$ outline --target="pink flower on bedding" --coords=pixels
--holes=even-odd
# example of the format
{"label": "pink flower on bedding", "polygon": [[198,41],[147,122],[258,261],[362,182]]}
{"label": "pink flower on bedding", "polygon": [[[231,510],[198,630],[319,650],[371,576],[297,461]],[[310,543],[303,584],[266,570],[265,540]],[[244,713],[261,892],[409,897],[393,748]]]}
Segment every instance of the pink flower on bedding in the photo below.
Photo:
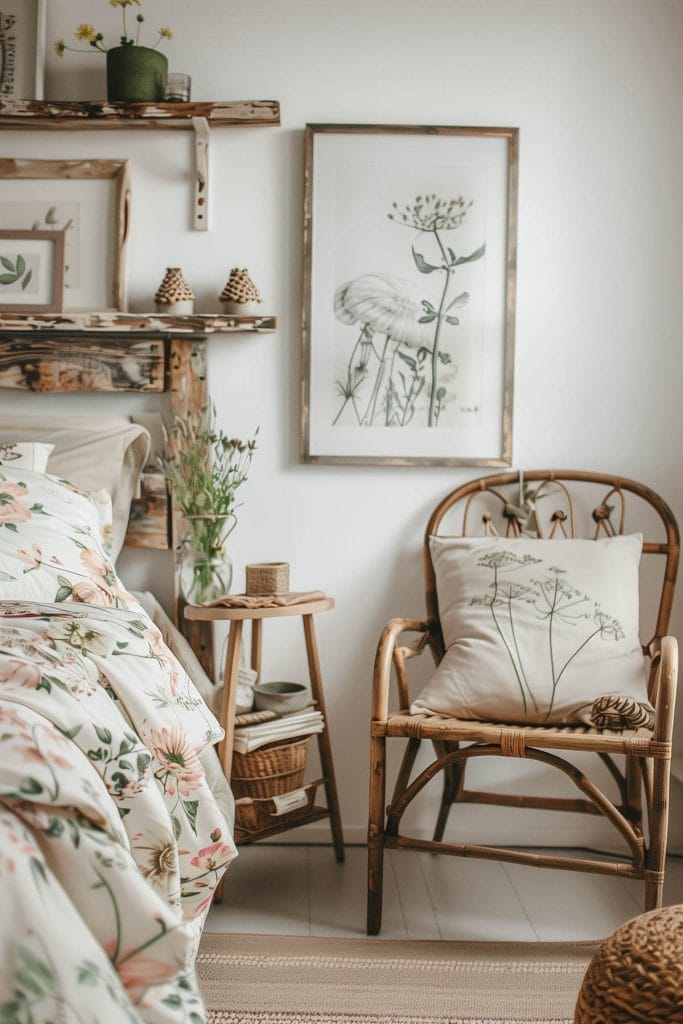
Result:
{"label": "pink flower on bedding", "polygon": [[22,484],[3,481],[0,484],[0,525],[18,524],[26,521],[31,518],[31,513],[28,507],[16,499],[27,494],[27,488]]}
{"label": "pink flower on bedding", "polygon": [[23,561],[29,562],[29,568],[23,571],[28,572],[38,568],[43,560],[43,551],[37,544],[33,543],[30,551],[25,549],[18,549],[16,553]]}
{"label": "pink flower on bedding", "polygon": [[35,665],[14,659],[10,659],[6,661],[0,661],[0,682],[8,683],[11,685],[35,689],[39,686],[41,678],[41,672]]}
{"label": "pink flower on bedding", "polygon": [[80,559],[88,572],[90,580],[80,582],[74,585],[72,593],[76,595],[75,600],[83,601],[83,597],[77,596],[81,593],[87,593],[91,595],[87,603],[93,603],[118,606],[121,598],[124,602],[132,600],[127,592],[121,587],[119,579],[112,565],[96,551],[91,549],[81,550]]}
{"label": "pink flower on bedding", "polygon": [[[130,952],[124,948],[114,963],[115,970],[134,1005],[143,997],[146,989],[153,985],[157,985],[172,978],[181,972],[180,966],[170,960],[159,960],[137,951]],[[111,958],[114,952],[115,945],[113,941],[104,944],[104,949]]]}
{"label": "pink flower on bedding", "polygon": [[233,859],[233,851],[231,846],[220,842],[216,842],[210,846],[199,850],[198,854],[193,857],[190,862],[193,867],[197,868],[203,873],[216,871],[225,866]]}
{"label": "pink flower on bedding", "polygon": [[102,591],[100,587],[91,580],[82,580],[73,585],[71,596],[73,600],[83,603],[90,604],[97,604],[101,602],[102,598]]}
{"label": "pink flower on bedding", "polygon": [[160,731],[152,730],[150,734],[153,754],[162,767],[156,774],[158,778],[163,779],[165,792],[170,795],[175,795],[176,790],[183,796],[188,796],[202,785],[204,778],[204,771],[194,748],[189,742],[183,730],[178,727],[168,728],[164,727]]}
{"label": "pink flower on bedding", "polygon": [[168,670],[171,692],[175,696],[178,690],[179,674],[179,667],[175,658],[172,654],[158,629],[155,626],[144,631],[143,635],[149,646],[150,655],[160,663],[161,667]]}

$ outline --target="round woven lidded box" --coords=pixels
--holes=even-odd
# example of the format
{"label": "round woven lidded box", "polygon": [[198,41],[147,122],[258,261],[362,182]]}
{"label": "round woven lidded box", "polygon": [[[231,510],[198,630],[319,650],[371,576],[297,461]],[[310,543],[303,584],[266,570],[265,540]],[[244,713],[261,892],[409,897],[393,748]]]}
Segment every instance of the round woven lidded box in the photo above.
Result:
{"label": "round woven lidded box", "polygon": [[245,754],[233,751],[231,787],[236,798],[244,797],[261,798],[283,795],[302,786],[305,772],[310,736],[265,745]]}
{"label": "round woven lidded box", "polygon": [[574,1024],[683,1024],[683,903],[643,914],[627,922],[610,937],[601,943],[586,972],[575,1010]]}
{"label": "round woven lidded box", "polygon": [[289,592],[289,563],[283,562],[273,562],[269,563],[257,563],[246,566],[246,592],[248,596],[275,595],[285,594]]}

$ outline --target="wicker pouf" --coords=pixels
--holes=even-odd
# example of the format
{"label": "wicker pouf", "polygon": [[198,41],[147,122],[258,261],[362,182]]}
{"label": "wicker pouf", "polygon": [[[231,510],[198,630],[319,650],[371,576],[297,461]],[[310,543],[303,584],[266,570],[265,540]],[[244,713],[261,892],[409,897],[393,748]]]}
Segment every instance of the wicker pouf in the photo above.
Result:
{"label": "wicker pouf", "polygon": [[676,905],[640,915],[622,926],[609,938],[602,942],[587,970],[575,1011],[574,1024],[683,1024],[683,905]]}

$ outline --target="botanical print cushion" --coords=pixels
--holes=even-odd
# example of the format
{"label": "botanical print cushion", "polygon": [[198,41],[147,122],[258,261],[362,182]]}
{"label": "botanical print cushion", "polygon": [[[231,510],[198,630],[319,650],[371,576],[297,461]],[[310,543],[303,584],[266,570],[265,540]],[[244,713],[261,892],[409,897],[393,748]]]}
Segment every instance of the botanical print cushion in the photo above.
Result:
{"label": "botanical print cushion", "polygon": [[140,606],[125,590],[112,565],[102,537],[102,502],[55,477],[26,469],[17,469],[0,465],[0,600],[72,601],[136,609]]}
{"label": "botanical print cushion", "polygon": [[430,537],[430,542],[446,653],[432,678],[410,709],[413,714],[436,713],[460,718],[544,724],[590,722],[593,702],[608,696],[626,698],[648,710],[645,663],[638,637],[639,613],[638,575],[643,536],[632,535],[594,540],[552,540]]}
{"label": "botanical print cushion", "polygon": [[0,466],[5,465],[30,469],[40,472],[46,471],[48,459],[54,448],[53,444],[16,441],[12,442],[0,442]]}

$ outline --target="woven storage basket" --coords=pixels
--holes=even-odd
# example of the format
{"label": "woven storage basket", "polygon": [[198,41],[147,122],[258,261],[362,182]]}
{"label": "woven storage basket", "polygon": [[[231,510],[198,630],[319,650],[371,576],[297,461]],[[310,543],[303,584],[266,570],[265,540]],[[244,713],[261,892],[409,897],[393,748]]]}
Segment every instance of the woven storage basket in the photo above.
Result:
{"label": "woven storage basket", "polygon": [[236,829],[246,834],[259,832],[261,830],[273,827],[280,827],[291,824],[308,815],[313,806],[317,787],[322,783],[318,781],[310,784],[302,788],[302,806],[290,811],[278,815],[276,806],[272,798],[256,799],[242,798],[237,800],[235,806],[235,821]]}
{"label": "woven storage basket", "polygon": [[281,595],[289,592],[289,563],[265,563],[246,565],[246,593],[251,596],[272,595]]}
{"label": "woven storage basket", "polygon": [[232,764],[231,785],[235,797],[267,798],[284,794],[301,787],[305,771],[310,735],[303,738],[299,737],[287,741],[268,744],[246,754],[234,752]]}

